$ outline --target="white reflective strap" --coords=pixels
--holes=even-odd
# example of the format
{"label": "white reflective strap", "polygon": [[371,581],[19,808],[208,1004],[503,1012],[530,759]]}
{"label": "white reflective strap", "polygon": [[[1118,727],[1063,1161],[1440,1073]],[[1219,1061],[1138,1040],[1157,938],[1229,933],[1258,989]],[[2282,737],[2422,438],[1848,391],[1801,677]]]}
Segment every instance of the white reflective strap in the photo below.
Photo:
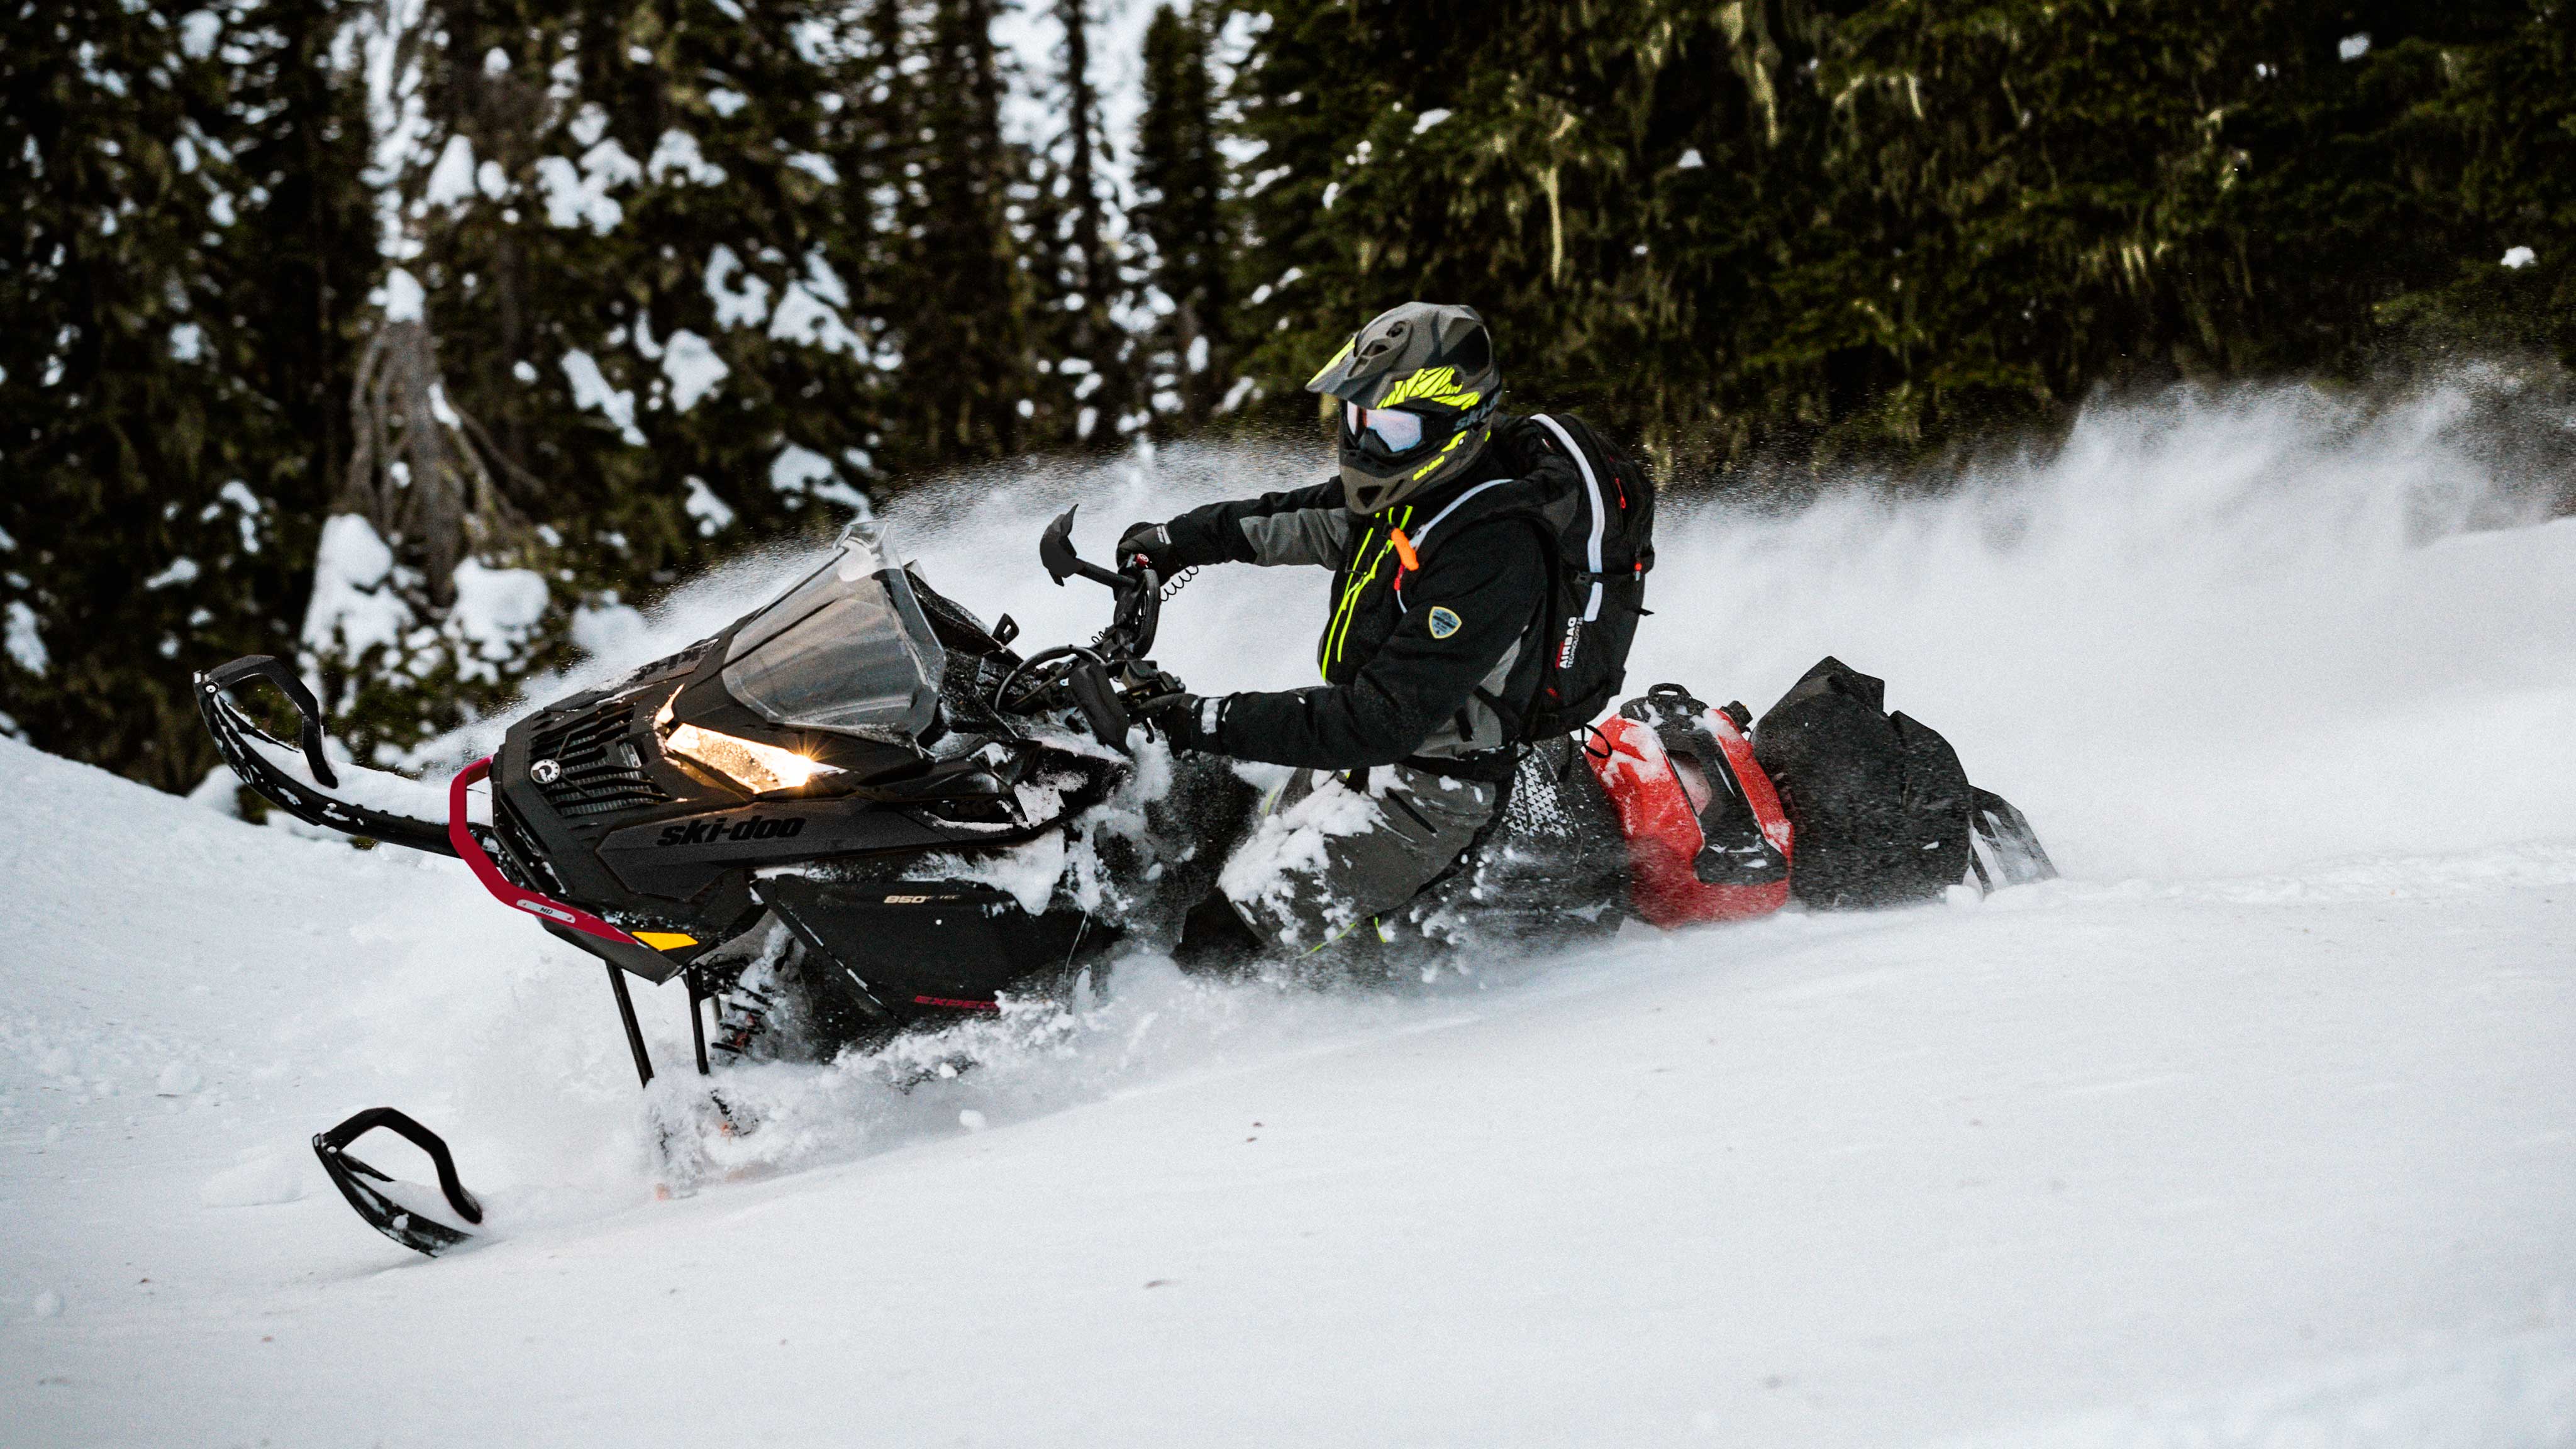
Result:
{"label": "white reflective strap", "polygon": [[1587,623],[1597,620],[1603,596],[1603,587],[1597,576],[1603,573],[1602,541],[1606,523],[1603,501],[1594,472],[1585,454],[1563,427],[1548,415],[1534,415],[1534,420],[1546,426],[1563,444],[1578,466],[1589,495],[1592,517],[1589,540],[1588,563],[1590,572],[1595,575],[1583,618]]}
{"label": "white reflective strap", "polygon": [[1418,554],[1423,542],[1442,521],[1466,502],[1486,490],[1514,480],[1508,479],[1497,479],[1488,481],[1468,490],[1444,508],[1419,530],[1408,535]]}

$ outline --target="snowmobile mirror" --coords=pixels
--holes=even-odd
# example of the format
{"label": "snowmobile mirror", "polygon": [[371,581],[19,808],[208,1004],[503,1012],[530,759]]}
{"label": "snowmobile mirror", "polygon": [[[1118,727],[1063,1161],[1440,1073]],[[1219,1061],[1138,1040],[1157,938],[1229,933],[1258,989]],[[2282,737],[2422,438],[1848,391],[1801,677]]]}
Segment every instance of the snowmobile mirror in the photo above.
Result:
{"label": "snowmobile mirror", "polygon": [[339,781],[323,750],[322,711],[310,690],[284,662],[273,656],[255,655],[238,658],[200,676],[202,687],[211,692],[222,692],[253,679],[264,679],[276,685],[298,712],[299,745],[316,783],[328,789],[337,789]]}
{"label": "snowmobile mirror", "polygon": [[393,1107],[377,1107],[356,1114],[311,1140],[327,1175],[358,1214],[387,1238],[430,1257],[475,1237],[467,1228],[439,1220],[423,1189],[404,1183],[346,1153],[354,1139],[380,1127],[394,1132],[420,1147],[431,1158],[446,1205],[466,1225],[480,1225],[484,1213],[478,1200],[463,1187],[446,1144],[437,1134]]}
{"label": "snowmobile mirror", "polygon": [[1062,586],[1068,577],[1077,575],[1105,585],[1123,594],[1132,586],[1131,581],[1114,572],[1081,560],[1071,542],[1070,534],[1079,505],[1075,505],[1054,520],[1042,534],[1039,550],[1041,562],[1057,586]]}

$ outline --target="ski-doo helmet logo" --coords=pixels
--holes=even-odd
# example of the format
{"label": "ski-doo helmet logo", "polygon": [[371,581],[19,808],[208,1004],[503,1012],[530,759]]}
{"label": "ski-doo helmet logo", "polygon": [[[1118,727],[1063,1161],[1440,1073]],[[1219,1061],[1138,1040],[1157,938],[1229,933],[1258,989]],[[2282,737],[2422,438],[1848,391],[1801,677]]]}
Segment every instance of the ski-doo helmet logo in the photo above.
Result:
{"label": "ski-doo helmet logo", "polygon": [[1429,611],[1427,623],[1430,634],[1436,639],[1445,639],[1456,633],[1462,626],[1462,620],[1457,613],[1445,606],[1436,606]]}
{"label": "ski-doo helmet logo", "polygon": [[530,772],[532,778],[541,785],[550,785],[557,782],[562,776],[562,767],[557,760],[549,758],[536,761],[531,767]]}
{"label": "ski-doo helmet logo", "polygon": [[801,832],[806,823],[804,818],[752,818],[729,822],[722,818],[670,824],[663,829],[655,843],[662,847],[791,838]]}

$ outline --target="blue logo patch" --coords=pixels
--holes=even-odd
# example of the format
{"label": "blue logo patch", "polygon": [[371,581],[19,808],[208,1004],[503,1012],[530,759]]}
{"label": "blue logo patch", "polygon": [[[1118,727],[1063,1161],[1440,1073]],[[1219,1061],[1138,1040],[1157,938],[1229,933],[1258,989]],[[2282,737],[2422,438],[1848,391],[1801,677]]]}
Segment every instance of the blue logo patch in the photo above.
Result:
{"label": "blue logo patch", "polygon": [[1457,632],[1462,625],[1461,617],[1447,606],[1437,606],[1428,611],[1427,622],[1429,631],[1434,639],[1445,639]]}

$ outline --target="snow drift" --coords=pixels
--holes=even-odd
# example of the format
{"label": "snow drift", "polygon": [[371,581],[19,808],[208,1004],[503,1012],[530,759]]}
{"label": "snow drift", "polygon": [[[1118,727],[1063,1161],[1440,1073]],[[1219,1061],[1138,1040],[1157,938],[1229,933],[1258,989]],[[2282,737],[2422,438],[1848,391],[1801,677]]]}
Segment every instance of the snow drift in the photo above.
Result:
{"label": "snow drift", "polygon": [[[821,1068],[760,1067],[732,1079],[759,1132],[710,1133],[695,1082],[667,1077],[639,1103],[597,967],[488,903],[455,864],[264,831],[0,741],[17,828],[0,839],[9,902],[0,971],[0,1365],[11,1443],[603,1441],[1496,1443],[2569,1444],[2576,1432],[2576,822],[2576,520],[2541,521],[2459,432],[2460,394],[2377,412],[2289,390],[2095,412],[2051,458],[1985,468],[1940,498],[1834,492],[1792,511],[1687,506],[1666,522],[1632,685],[1670,678],[1763,707],[1823,652],[1888,678],[1891,702],[1948,733],[1974,775],[2025,806],[2070,878],[1965,906],[1636,935],[1576,959],[1478,960],[1399,990],[1347,994],[1201,984],[1135,960],[1075,996]],[[1056,591],[1033,566],[1039,523],[1081,500],[1085,546],[1204,498],[1304,481],[1310,461],[1249,450],[1176,450],[1095,470],[1010,469],[907,500],[890,520],[944,590],[1051,643],[1098,627],[1098,591]],[[312,1130],[384,1101],[446,1129],[502,1240],[435,1264],[409,1258],[350,1219],[303,1146]],[[1201,578],[1167,611],[1164,661],[1201,688],[1300,683],[1320,591],[1313,576],[1239,569]],[[785,555],[740,562],[611,631],[602,674],[711,631],[809,564]],[[666,1063],[686,1050],[677,999],[646,993],[647,1028]]]}

